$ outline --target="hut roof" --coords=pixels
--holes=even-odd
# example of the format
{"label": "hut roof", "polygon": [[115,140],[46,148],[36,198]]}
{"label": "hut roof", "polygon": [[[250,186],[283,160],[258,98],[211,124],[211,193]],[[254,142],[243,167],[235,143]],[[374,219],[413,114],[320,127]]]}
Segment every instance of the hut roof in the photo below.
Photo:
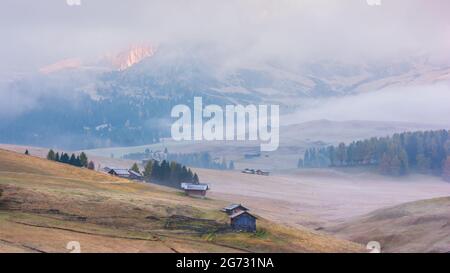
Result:
{"label": "hut roof", "polygon": [[139,173],[132,170],[127,171],[130,172],[128,173],[138,177],[142,177],[143,176]]}
{"label": "hut roof", "polygon": [[245,214],[246,214],[255,219],[257,219],[257,217],[253,215],[246,211],[241,211],[239,212],[238,212],[230,216],[231,219],[234,219],[239,217]]}
{"label": "hut roof", "polygon": [[111,172],[112,171],[118,175],[128,175],[130,174],[128,170],[127,169],[123,169],[111,168]]}
{"label": "hut roof", "polygon": [[181,188],[187,190],[199,190],[201,191],[210,189],[208,188],[210,187],[206,184],[202,184],[186,183],[182,183]]}
{"label": "hut roof", "polygon": [[230,205],[222,209],[225,211],[228,211],[233,210],[239,207],[240,207],[244,210],[249,210],[249,209],[245,207],[241,204],[230,204]]}

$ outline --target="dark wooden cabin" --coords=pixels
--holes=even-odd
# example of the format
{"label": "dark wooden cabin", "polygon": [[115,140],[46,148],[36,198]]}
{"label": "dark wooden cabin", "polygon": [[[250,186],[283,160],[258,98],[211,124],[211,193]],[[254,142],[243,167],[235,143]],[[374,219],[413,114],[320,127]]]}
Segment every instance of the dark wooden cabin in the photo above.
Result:
{"label": "dark wooden cabin", "polygon": [[256,221],[257,217],[253,216],[253,215],[246,211],[241,211],[239,212],[234,214],[230,216],[230,224],[232,229],[236,231],[255,232],[256,232]]}

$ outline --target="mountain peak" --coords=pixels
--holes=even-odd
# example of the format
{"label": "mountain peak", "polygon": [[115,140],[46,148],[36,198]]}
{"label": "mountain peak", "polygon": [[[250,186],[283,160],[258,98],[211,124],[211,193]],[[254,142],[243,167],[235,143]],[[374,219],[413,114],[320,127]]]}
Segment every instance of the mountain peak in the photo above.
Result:
{"label": "mountain peak", "polygon": [[121,52],[115,55],[110,55],[105,58],[110,62],[114,69],[121,71],[125,70],[136,64],[140,62],[145,58],[150,57],[154,55],[156,51],[154,47],[147,45],[131,45],[128,49]]}
{"label": "mountain peak", "polygon": [[156,51],[155,47],[148,45],[131,45],[125,50],[118,52],[105,55],[98,60],[93,62],[85,62],[78,58],[70,58],[61,60],[49,65],[40,68],[39,72],[43,74],[50,74],[70,69],[87,68],[99,68],[116,70],[121,71],[125,70],[140,62],[145,58],[150,57],[154,55]]}

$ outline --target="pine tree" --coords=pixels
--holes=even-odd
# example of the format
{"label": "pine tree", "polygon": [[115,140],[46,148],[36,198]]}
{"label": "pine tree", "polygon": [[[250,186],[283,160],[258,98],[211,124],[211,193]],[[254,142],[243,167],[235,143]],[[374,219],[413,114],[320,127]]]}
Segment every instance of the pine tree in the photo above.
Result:
{"label": "pine tree", "polygon": [[190,182],[188,181],[189,177],[188,175],[188,171],[186,167],[186,166],[183,166],[181,172],[181,181],[184,182]]}
{"label": "pine tree", "polygon": [[29,155],[29,153],[28,149],[27,149],[24,154],[27,155]]}
{"label": "pine tree", "polygon": [[194,176],[192,170],[189,168],[188,170],[187,181],[192,182],[193,182],[193,178]]}
{"label": "pine tree", "polygon": [[149,180],[152,176],[153,162],[152,160],[149,160],[145,166],[143,174],[145,179]]}
{"label": "pine tree", "polygon": [[137,163],[134,163],[131,168],[131,170],[135,172],[140,173],[139,167],[138,167]]}
{"label": "pine tree", "polygon": [[198,183],[200,182],[199,179],[198,175],[195,173],[193,179],[193,183],[199,184]]}
{"label": "pine tree", "polygon": [[76,159],[75,154],[72,153],[71,155],[68,163],[71,165],[76,166]]}
{"label": "pine tree", "polygon": [[152,168],[151,177],[151,178],[156,180],[160,180],[161,174],[161,167],[159,161],[154,161]]}
{"label": "pine tree", "polygon": [[54,161],[55,159],[55,152],[51,149],[50,149],[47,155],[47,159],[50,160]]}
{"label": "pine tree", "polygon": [[178,180],[178,176],[179,174],[177,172],[177,165],[178,165],[175,161],[171,161],[170,164],[170,181],[175,182],[179,181]]}
{"label": "pine tree", "polygon": [[60,156],[58,151],[55,155],[55,156],[54,160],[58,162],[60,161]]}
{"label": "pine tree", "polygon": [[63,163],[64,163],[68,164],[70,161],[69,155],[67,153],[63,153],[61,157],[61,160],[59,160]]}
{"label": "pine tree", "polygon": [[[327,150],[328,150],[328,156],[330,161],[330,165],[331,167],[335,166],[336,162],[335,164],[336,159],[335,148],[333,146],[329,146]],[[302,159],[302,162],[299,161],[298,164],[299,169],[300,167],[299,168],[300,162],[301,164],[301,168],[304,167],[304,163]]]}
{"label": "pine tree", "polygon": [[408,173],[409,171],[409,166],[408,157],[406,151],[403,149],[402,148],[398,155],[398,157],[400,161],[401,167],[400,166],[400,171],[399,175],[404,175]]}
{"label": "pine tree", "polygon": [[340,143],[338,147],[336,152],[337,154],[337,159],[339,163],[340,167],[341,165],[342,167],[347,160],[347,154],[346,145],[344,143]]}
{"label": "pine tree", "polygon": [[87,167],[88,163],[88,158],[87,156],[83,151],[79,156],[80,161],[79,164],[82,167]]}
{"label": "pine tree", "polygon": [[90,170],[94,170],[95,168],[95,163],[93,161],[89,161],[88,165],[87,166],[88,169]]}
{"label": "pine tree", "polygon": [[169,181],[170,179],[170,164],[165,160],[164,159],[161,163],[161,167],[160,178],[158,178],[162,181]]}

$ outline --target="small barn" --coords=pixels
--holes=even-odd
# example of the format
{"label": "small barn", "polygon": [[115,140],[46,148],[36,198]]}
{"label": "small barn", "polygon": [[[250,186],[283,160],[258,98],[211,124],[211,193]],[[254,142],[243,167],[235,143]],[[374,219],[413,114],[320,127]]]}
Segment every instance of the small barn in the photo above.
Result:
{"label": "small barn", "polygon": [[228,214],[228,215],[232,215],[239,212],[244,211],[248,211],[249,209],[245,207],[241,204],[230,204],[230,205],[222,209],[222,211]]}
{"label": "small barn", "polygon": [[232,229],[236,231],[255,232],[256,232],[256,221],[257,217],[254,216],[247,211],[240,211],[230,216],[230,224]]}
{"label": "small barn", "polygon": [[204,198],[206,195],[207,190],[209,190],[209,186],[208,184],[192,183],[183,183],[182,182],[181,187],[185,192],[188,195],[194,197],[200,197]]}
{"label": "small barn", "polygon": [[130,178],[130,174],[128,170],[128,169],[111,168],[110,169],[108,173],[110,173],[109,174],[123,178],[129,179]]}

